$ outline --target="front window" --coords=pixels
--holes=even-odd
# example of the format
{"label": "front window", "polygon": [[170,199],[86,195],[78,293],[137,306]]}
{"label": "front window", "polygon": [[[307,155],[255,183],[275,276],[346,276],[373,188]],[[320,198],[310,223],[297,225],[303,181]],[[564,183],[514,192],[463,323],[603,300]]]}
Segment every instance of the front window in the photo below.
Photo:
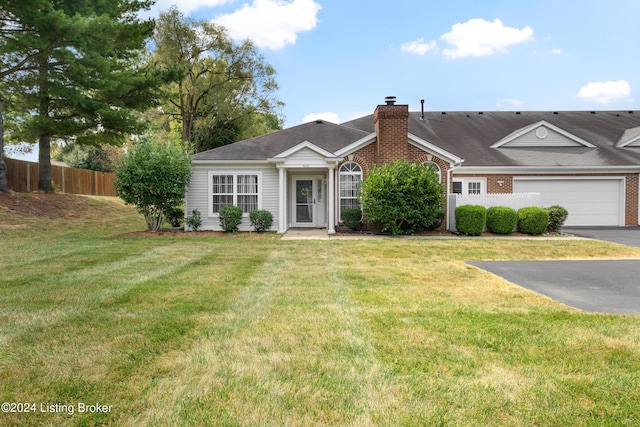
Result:
{"label": "front window", "polygon": [[242,207],[244,213],[248,213],[254,210],[258,209],[258,175],[238,175],[237,195],[237,206]]}
{"label": "front window", "polygon": [[340,214],[344,209],[355,208],[361,208],[358,198],[360,194],[362,179],[362,168],[356,162],[347,162],[340,167],[339,172],[340,204]]}
{"label": "front window", "polygon": [[234,175],[212,175],[212,213],[219,213],[221,208],[228,205],[233,205]]}
{"label": "front window", "polygon": [[245,215],[253,210],[260,209],[259,184],[260,174],[234,174],[230,173],[222,174],[211,173],[209,178],[211,199],[209,215],[215,215],[219,214],[221,208],[228,205],[238,206],[242,208]]}
{"label": "front window", "polygon": [[472,182],[468,182],[468,194],[478,195],[481,194],[481,182],[477,181],[470,181]]}
{"label": "front window", "polygon": [[438,178],[438,182],[441,183],[441,170],[439,166],[435,162],[427,161],[429,162],[424,162],[422,165],[425,167],[430,169],[437,174]]}

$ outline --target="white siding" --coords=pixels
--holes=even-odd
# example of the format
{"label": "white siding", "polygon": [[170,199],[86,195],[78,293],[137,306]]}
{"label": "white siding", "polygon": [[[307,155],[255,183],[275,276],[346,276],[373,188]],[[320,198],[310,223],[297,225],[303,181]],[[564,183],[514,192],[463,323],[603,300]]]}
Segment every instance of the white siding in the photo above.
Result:
{"label": "white siding", "polygon": [[325,158],[316,152],[308,148],[304,148],[288,156],[285,161],[285,166],[298,165],[305,167],[326,167],[326,163]]}
{"label": "white siding", "polygon": [[[551,129],[544,126],[541,126],[530,131],[516,139],[504,145],[503,147],[539,147],[543,146],[560,147],[566,147],[570,146],[581,147],[585,147],[576,141],[572,140],[561,134]],[[536,131],[541,128],[546,129],[547,133],[546,137],[540,138],[536,135]]]}
{"label": "white siding", "polygon": [[[204,165],[192,165],[192,176],[187,191],[185,206],[185,213],[188,217],[194,209],[198,209],[201,215],[203,230],[221,230],[218,216],[209,216],[209,185],[208,181],[210,172],[231,173],[260,173],[261,177],[262,203],[261,209],[271,211],[273,219],[272,231],[277,231],[278,221],[278,171],[276,167],[271,165],[239,166]],[[241,231],[252,231],[251,225],[247,214],[239,227]]]}

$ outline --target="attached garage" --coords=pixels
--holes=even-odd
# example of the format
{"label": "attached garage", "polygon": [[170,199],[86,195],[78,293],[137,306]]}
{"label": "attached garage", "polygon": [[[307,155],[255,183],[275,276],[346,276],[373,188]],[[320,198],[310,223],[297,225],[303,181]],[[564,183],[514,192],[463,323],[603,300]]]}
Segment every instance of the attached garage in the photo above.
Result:
{"label": "attached garage", "polygon": [[515,177],[513,182],[514,192],[537,192],[541,194],[541,202],[543,207],[559,205],[564,207],[570,212],[565,225],[570,226],[625,226],[624,211],[624,190],[625,186],[624,179],[620,177],[576,178],[552,177],[548,178],[532,177]]}

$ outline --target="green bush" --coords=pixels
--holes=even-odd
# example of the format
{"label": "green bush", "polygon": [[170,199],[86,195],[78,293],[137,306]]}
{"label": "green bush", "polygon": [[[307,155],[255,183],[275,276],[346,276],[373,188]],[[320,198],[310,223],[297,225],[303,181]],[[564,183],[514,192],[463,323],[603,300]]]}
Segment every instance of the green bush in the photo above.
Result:
{"label": "green bush", "polygon": [[561,228],[568,216],[568,211],[562,206],[555,205],[545,209],[549,214],[549,224],[547,228],[547,232],[554,233],[560,232]]}
{"label": "green bush", "polygon": [[362,184],[361,198],[363,215],[368,222],[380,223],[382,231],[389,231],[395,235],[400,234],[406,234],[427,229],[433,229],[439,226],[443,217],[444,196],[445,190],[444,186],[438,182],[438,174],[431,169],[416,163],[411,163],[401,159],[390,164],[386,164],[372,169]]}
{"label": "green bush", "polygon": [[189,228],[190,228],[195,231],[199,230],[202,224],[201,215],[198,209],[194,209],[191,214],[191,216],[187,217],[186,222]]}
{"label": "green bush", "polygon": [[518,217],[517,221],[518,229],[523,233],[534,235],[541,235],[546,231],[549,223],[549,214],[547,210],[539,207],[525,207],[518,210],[517,217]]}
{"label": "green bush", "polygon": [[228,205],[221,208],[219,214],[220,224],[223,230],[228,233],[236,233],[238,230],[238,226],[241,225],[243,212],[241,207]]}
{"label": "green bush", "polygon": [[174,227],[179,227],[182,225],[184,218],[184,211],[183,207],[179,206],[175,206],[169,208],[164,211],[164,216],[166,221],[170,223]]}
{"label": "green bush", "polygon": [[510,207],[498,206],[487,208],[486,221],[486,225],[489,231],[498,234],[509,234],[514,230],[517,223],[517,212]]}
{"label": "green bush", "polygon": [[346,226],[353,230],[357,231],[362,229],[362,213],[361,209],[357,208],[351,208],[342,210],[341,215],[343,221]]}
{"label": "green bush", "polygon": [[249,213],[250,222],[253,227],[255,231],[261,233],[269,230],[273,223],[273,216],[271,212],[266,210],[254,210]]}
{"label": "green bush", "polygon": [[144,215],[149,230],[154,231],[159,230],[164,220],[164,213],[170,209],[183,203],[186,186],[189,182],[191,175],[191,166],[189,157],[179,142],[170,142],[162,143],[156,142],[153,136],[147,135],[122,157],[121,163],[117,166],[115,171],[116,179],[115,186],[118,196],[122,198],[125,203],[135,205],[138,211]]}
{"label": "green bush", "polygon": [[464,205],[455,208],[456,229],[461,233],[471,236],[480,236],[484,228],[486,217],[486,208],[478,205]]}

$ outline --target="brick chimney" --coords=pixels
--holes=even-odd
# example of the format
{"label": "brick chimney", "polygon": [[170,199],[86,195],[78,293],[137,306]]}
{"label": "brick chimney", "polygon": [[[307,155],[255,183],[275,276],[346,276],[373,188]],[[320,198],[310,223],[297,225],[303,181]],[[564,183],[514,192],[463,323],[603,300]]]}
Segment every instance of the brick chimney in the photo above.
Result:
{"label": "brick chimney", "polygon": [[401,159],[408,159],[408,124],[409,112],[408,105],[395,105],[396,97],[385,97],[386,105],[378,105],[374,113],[374,124],[377,137],[377,147],[376,164],[380,165]]}

